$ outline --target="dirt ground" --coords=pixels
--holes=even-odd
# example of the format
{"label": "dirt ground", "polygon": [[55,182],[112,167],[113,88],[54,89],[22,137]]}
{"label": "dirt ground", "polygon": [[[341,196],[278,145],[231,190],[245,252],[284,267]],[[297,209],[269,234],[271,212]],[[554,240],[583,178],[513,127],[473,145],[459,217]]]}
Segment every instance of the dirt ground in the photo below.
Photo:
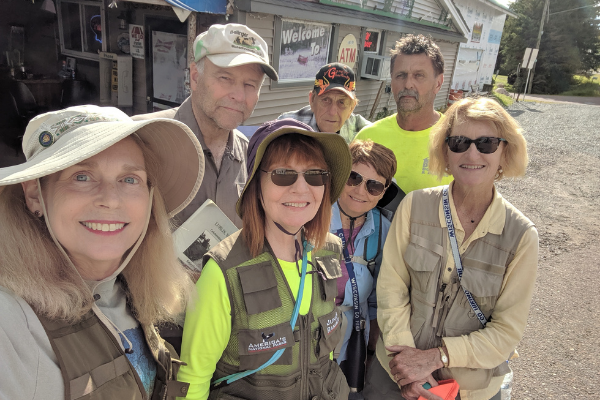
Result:
{"label": "dirt ground", "polygon": [[530,163],[526,177],[520,180],[499,182],[498,188],[503,195],[535,223],[539,232],[540,252],[538,275],[527,328],[518,350],[521,358],[511,363],[514,373],[512,399],[520,400],[543,399],[600,399],[600,258],[599,254],[600,216],[600,107],[581,105],[521,103],[510,107],[509,111],[523,126],[528,143]]}

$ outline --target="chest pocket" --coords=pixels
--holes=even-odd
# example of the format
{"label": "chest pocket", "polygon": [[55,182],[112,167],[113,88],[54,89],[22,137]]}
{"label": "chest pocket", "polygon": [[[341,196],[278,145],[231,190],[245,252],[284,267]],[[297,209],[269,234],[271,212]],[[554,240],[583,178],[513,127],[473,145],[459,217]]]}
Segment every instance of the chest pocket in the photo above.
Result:
{"label": "chest pocket", "polygon": [[242,288],[247,314],[252,315],[271,310],[282,306],[282,304],[277,287],[277,280],[271,262],[267,261],[259,264],[238,268],[238,274]]}
{"label": "chest pocket", "polygon": [[[424,294],[428,292],[429,285],[433,284],[432,279],[437,279],[437,273],[434,277],[434,271],[439,271],[442,259],[443,247],[436,243],[417,235],[411,234],[410,242],[404,254],[404,261],[408,267],[411,279],[411,291],[416,290]],[[434,302],[434,299],[425,299],[430,302]]]}
{"label": "chest pocket", "polygon": [[281,324],[263,329],[251,330],[240,330],[238,333],[240,364],[240,370],[256,369],[269,360],[276,351],[281,349],[285,349],[284,353],[275,363],[275,365],[292,365],[293,357],[291,349],[295,343],[292,329],[289,321]]}
{"label": "chest pocket", "polygon": [[317,331],[318,336],[318,343],[316,351],[318,357],[324,357],[333,351],[340,340],[342,334],[340,326],[341,326],[342,318],[341,313],[337,307],[333,311],[318,318],[319,328]]}
{"label": "chest pocket", "polygon": [[334,301],[337,294],[337,279],[341,277],[342,273],[339,259],[332,255],[330,256],[316,258],[316,262],[323,287],[323,301]]}

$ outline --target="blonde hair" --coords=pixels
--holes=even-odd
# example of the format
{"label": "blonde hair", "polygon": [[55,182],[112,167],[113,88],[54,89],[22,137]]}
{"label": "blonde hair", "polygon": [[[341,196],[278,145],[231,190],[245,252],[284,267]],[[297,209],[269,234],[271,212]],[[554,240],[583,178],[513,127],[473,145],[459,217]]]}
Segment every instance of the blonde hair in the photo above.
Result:
{"label": "blonde hair", "polygon": [[[0,284],[25,300],[36,312],[50,319],[62,319],[75,322],[90,310],[93,303],[92,293],[79,274],[64,257],[53,240],[43,219],[37,218],[28,210],[21,185],[12,185],[0,189],[0,276]],[[194,291],[193,284],[187,272],[177,260],[174,250],[170,224],[162,196],[155,186],[148,230],[138,249],[121,274],[125,278],[132,313],[141,324],[154,324],[164,322],[173,322],[179,313],[183,312]],[[133,135],[133,139],[142,148],[148,173],[150,186],[159,165],[155,157],[141,141]]]}
{"label": "blonde hair", "polygon": [[463,99],[453,104],[437,124],[432,128],[429,143],[429,172],[439,177],[440,181],[445,174],[448,148],[445,138],[451,135],[454,126],[470,121],[489,121],[495,126],[498,137],[506,139],[503,149],[502,173],[498,174],[496,181],[506,177],[519,177],[525,174],[528,162],[527,145],[523,132],[518,122],[507,113],[505,109],[494,100],[487,98],[480,98],[476,99]]}

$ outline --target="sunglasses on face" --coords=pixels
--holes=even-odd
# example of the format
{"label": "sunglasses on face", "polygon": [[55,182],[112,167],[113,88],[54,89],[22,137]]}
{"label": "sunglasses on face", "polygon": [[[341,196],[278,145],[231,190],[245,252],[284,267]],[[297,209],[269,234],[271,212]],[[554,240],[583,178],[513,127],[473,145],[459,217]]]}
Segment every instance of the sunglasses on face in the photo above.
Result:
{"label": "sunglasses on face", "polygon": [[479,152],[485,154],[490,154],[495,152],[498,148],[501,142],[507,142],[506,139],[495,137],[481,137],[473,140],[467,137],[461,136],[448,136],[445,140],[450,150],[455,153],[462,153],[467,151],[473,142]]}
{"label": "sunglasses on face", "polygon": [[292,186],[297,180],[299,174],[302,174],[307,184],[313,186],[322,186],[329,182],[330,173],[327,171],[319,169],[312,169],[301,172],[289,169],[279,168],[271,171],[261,170],[263,172],[270,174],[272,183],[278,186]]}
{"label": "sunglasses on face", "polygon": [[365,178],[357,172],[353,171],[352,170],[346,184],[349,186],[356,186],[360,185],[364,180],[366,184],[366,189],[369,194],[373,196],[378,196],[384,191],[386,187],[383,183],[376,180],[370,179],[365,180]]}

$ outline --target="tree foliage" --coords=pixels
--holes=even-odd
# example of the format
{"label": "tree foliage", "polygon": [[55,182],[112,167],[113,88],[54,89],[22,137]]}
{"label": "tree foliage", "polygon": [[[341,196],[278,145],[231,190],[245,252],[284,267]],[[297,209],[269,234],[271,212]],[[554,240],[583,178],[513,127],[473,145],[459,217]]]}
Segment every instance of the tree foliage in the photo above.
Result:
{"label": "tree foliage", "polygon": [[[555,94],[568,90],[574,74],[587,73],[600,67],[600,0],[549,0],[550,14],[544,25],[533,83],[533,92]],[[526,47],[535,48],[545,0],[516,0],[510,7],[520,18],[508,18],[504,27],[500,49],[499,64],[501,73],[506,74],[516,71],[522,60]],[[526,74],[528,70],[521,70],[522,74]]]}

